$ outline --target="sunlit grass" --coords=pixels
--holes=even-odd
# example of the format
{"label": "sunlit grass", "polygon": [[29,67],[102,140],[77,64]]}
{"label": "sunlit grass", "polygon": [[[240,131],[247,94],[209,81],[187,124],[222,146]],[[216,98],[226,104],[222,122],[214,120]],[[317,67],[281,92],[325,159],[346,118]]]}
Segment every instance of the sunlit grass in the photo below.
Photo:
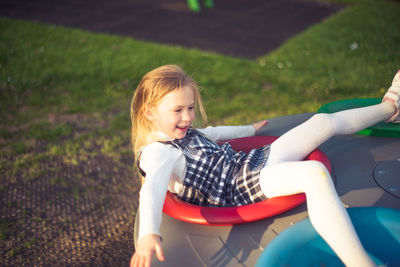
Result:
{"label": "sunlit grass", "polygon": [[[351,97],[378,97],[388,85],[399,64],[400,25],[399,4],[382,1],[353,2],[353,4],[339,13],[286,42],[281,48],[255,61],[240,59],[194,50],[162,45],[115,36],[89,33],[84,31],[2,18],[0,22],[0,59],[1,111],[3,123],[10,124],[46,120],[47,113],[66,114],[116,111],[116,118],[111,118],[113,127],[128,129],[129,123],[122,122],[128,118],[129,101],[136,85],[144,73],[159,65],[172,63],[182,65],[199,83],[205,91],[204,98],[211,122],[223,122],[237,124],[248,123],[255,120],[289,114],[314,111],[321,105],[329,101]],[[2,136],[8,136],[8,132],[2,129]]]}

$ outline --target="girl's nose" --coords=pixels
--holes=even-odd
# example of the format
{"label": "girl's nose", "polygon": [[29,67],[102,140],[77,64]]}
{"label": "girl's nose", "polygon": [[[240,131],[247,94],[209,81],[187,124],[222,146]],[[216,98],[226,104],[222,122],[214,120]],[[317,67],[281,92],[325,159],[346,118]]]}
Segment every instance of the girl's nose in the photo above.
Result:
{"label": "girl's nose", "polygon": [[184,111],[186,112],[183,112],[182,116],[182,120],[185,121],[190,121],[191,116],[189,111]]}

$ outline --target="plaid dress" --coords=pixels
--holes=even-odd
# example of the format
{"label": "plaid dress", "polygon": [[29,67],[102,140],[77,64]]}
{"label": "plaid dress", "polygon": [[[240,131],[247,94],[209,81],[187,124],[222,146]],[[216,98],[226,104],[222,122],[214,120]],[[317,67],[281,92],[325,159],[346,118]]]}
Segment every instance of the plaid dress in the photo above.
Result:
{"label": "plaid dress", "polygon": [[183,188],[178,194],[178,197],[187,202],[198,205],[223,207],[238,206],[265,200],[266,196],[262,192],[259,183],[260,170],[264,166],[269,154],[269,145],[256,149],[251,150],[248,154],[241,152],[235,152],[230,145],[226,143],[220,146],[210,140],[195,129],[190,128],[186,134],[185,138],[164,142],[173,145],[182,151],[186,160],[186,175],[184,179]]}

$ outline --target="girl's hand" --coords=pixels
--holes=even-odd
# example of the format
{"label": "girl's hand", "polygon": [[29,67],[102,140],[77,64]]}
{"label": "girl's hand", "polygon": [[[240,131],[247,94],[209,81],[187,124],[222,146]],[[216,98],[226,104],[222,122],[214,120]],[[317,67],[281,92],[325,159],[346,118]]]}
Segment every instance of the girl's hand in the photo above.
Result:
{"label": "girl's hand", "polygon": [[142,237],[138,242],[138,246],[130,261],[130,267],[142,267],[140,266],[150,267],[153,254],[156,253],[158,260],[164,261],[164,257],[161,245],[161,240],[159,236],[154,234],[149,234]]}
{"label": "girl's hand", "polygon": [[268,124],[268,120],[264,120],[262,121],[256,122],[252,124],[255,129],[256,134],[263,126],[264,126]]}

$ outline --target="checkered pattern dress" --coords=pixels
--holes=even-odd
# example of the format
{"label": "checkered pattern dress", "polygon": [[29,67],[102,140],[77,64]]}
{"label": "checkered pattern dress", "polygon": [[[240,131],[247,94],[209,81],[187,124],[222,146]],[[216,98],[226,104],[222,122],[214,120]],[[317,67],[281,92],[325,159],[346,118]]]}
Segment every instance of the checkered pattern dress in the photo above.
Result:
{"label": "checkered pattern dress", "polygon": [[245,205],[266,199],[266,197],[262,192],[259,183],[260,170],[264,166],[269,154],[269,146],[265,146],[261,148],[254,149],[247,154],[243,152],[235,152],[230,145],[226,143],[220,146],[210,140],[195,129],[190,128],[185,138],[166,142],[176,147],[182,151],[186,160],[186,175],[184,179],[183,188],[178,194],[178,197],[187,202],[198,205],[224,207]]}

